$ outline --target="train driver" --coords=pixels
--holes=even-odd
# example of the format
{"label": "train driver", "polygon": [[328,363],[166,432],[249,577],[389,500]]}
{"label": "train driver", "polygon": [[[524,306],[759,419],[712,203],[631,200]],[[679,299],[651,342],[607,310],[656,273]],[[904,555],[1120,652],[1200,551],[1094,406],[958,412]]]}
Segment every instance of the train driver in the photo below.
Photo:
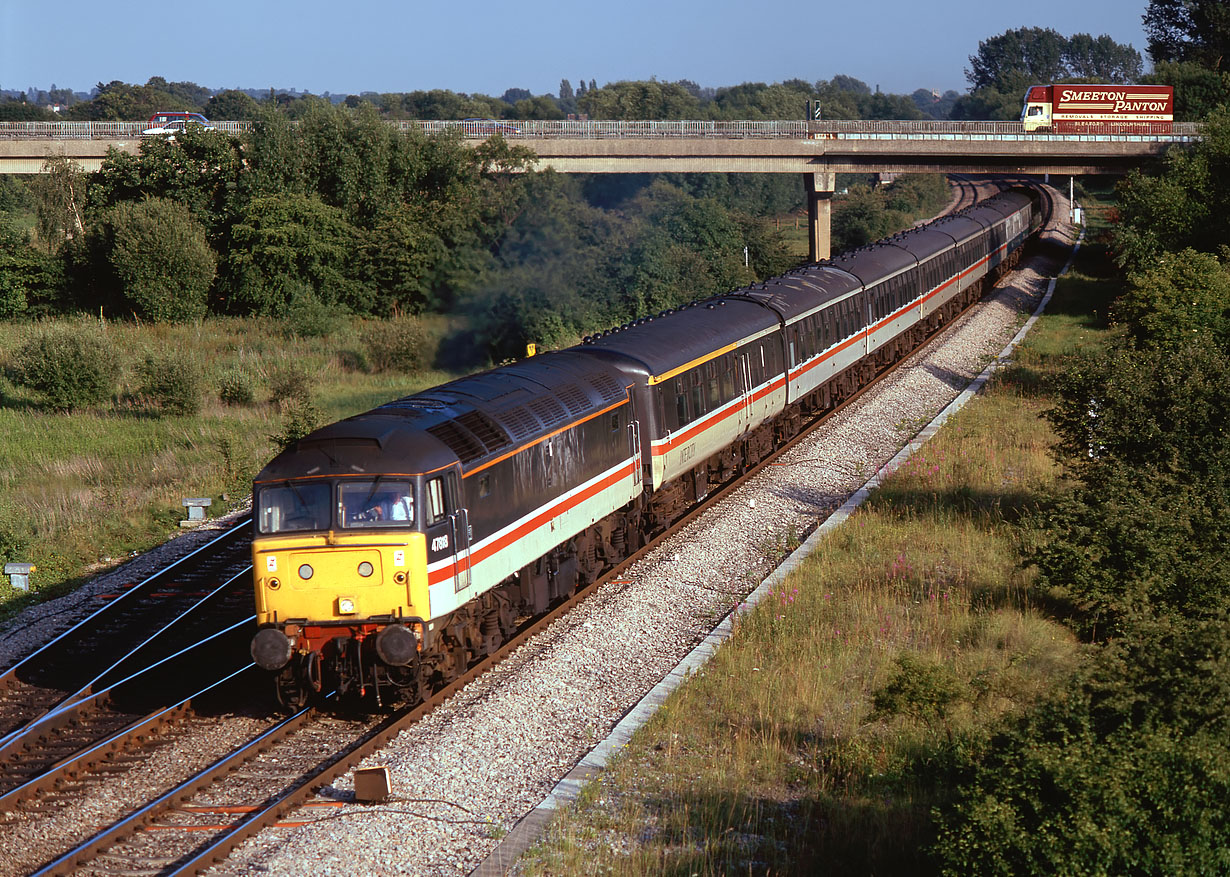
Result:
{"label": "train driver", "polygon": [[364,520],[375,521],[395,521],[413,523],[414,518],[413,509],[413,496],[408,490],[399,489],[382,491],[374,496],[374,504],[359,516]]}

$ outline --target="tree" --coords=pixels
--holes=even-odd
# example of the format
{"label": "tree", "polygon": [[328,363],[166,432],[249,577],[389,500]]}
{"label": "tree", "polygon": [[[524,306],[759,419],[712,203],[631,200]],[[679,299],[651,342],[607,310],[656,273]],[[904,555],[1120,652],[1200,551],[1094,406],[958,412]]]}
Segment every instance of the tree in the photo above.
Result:
{"label": "tree", "polygon": [[222,121],[257,121],[260,117],[260,107],[255,100],[243,91],[235,90],[225,90],[211,97],[205,105],[204,114],[210,119]]}
{"label": "tree", "polygon": [[769,85],[762,83],[745,83],[741,85],[717,90],[711,108],[715,117],[723,119],[804,119],[807,100],[819,98],[812,84],[796,80],[785,83]]}
{"label": "tree", "polygon": [[52,303],[61,285],[62,260],[39,252],[30,245],[28,233],[14,228],[0,220],[0,320],[17,319],[45,309]]}
{"label": "tree", "polygon": [[124,300],[135,315],[150,322],[182,322],[204,317],[208,306],[208,293],[214,278],[217,259],[206,241],[204,229],[183,205],[157,197],[138,202],[127,202],[117,205],[108,217],[111,244],[110,263],[120,283]]}
{"label": "tree", "polygon": [[112,394],[120,365],[113,348],[95,324],[84,323],[79,325],[53,325],[37,331],[14,352],[12,363],[12,376],[15,382],[40,394],[51,409],[69,412],[80,408],[104,404]]}
{"label": "tree", "polygon": [[1174,89],[1174,113],[1175,121],[1189,122],[1202,120],[1220,105],[1230,103],[1230,72],[1213,70],[1191,61],[1179,62],[1158,62],[1152,73],[1143,77],[1141,81],[1145,83],[1171,85]]}
{"label": "tree", "polygon": [[1230,7],[1222,0],[1151,0],[1143,18],[1150,53],[1155,63],[1174,61],[1193,61],[1209,69],[1220,71],[1225,67],[1230,46]]}
{"label": "tree", "polygon": [[1142,69],[1142,60],[1139,52],[1131,46],[1117,43],[1106,34],[1096,37],[1083,33],[1071,35],[1064,56],[1064,61],[1069,76],[1104,83],[1132,83],[1139,79]]}
{"label": "tree", "polygon": [[1230,110],[1219,108],[1208,116],[1202,140],[1189,150],[1173,149],[1167,155],[1159,173],[1148,175],[1137,172],[1128,175],[1119,187],[1120,220],[1113,238],[1119,264],[1131,271],[1142,270],[1158,259],[1164,251],[1175,252],[1189,247],[1206,252],[1217,252],[1220,247],[1230,245],[1230,135]]}
{"label": "tree", "polygon": [[83,209],[86,187],[85,175],[77,164],[64,156],[51,156],[44,162],[43,171],[32,183],[31,188],[35,201],[36,226],[40,240],[44,243],[49,253],[57,251],[64,243],[80,235],[84,230]]}
{"label": "tree", "polygon": [[1132,637],[1099,655],[1093,665],[1023,716],[1006,720],[965,775],[954,795],[937,808],[937,839],[932,849],[939,874],[1086,874],[1191,875],[1224,872],[1230,865],[1225,829],[1230,786],[1224,766],[1230,758],[1226,716],[1230,714],[1230,641],[1224,614],[1220,620],[1192,626],[1143,625]]}
{"label": "tree", "polygon": [[1108,82],[1132,82],[1140,76],[1142,62],[1139,54],[1133,47],[1116,43],[1108,36],[1093,37],[1088,34],[1076,34],[1067,39],[1051,28],[1015,28],[979,43],[978,54],[969,57],[971,66],[965,71],[972,93],[956,101],[950,117],[959,120],[1008,120],[1019,118],[1023,93],[1029,85],[1070,80],[1096,80]]}
{"label": "tree", "polygon": [[1213,256],[1190,249],[1159,258],[1142,272],[1131,276],[1127,291],[1114,304],[1115,321],[1126,325],[1131,336],[1138,346],[1177,350],[1197,342],[1200,335],[1230,351],[1230,271]]}
{"label": "tree", "polygon": [[569,80],[565,78],[560,83],[558,97],[558,104],[560,112],[566,115],[576,113],[576,95]]}
{"label": "tree", "polygon": [[1057,81],[1068,74],[1065,58],[1069,42],[1054,29],[1033,27],[1013,29],[980,42],[977,54],[969,57],[970,67],[964,72],[972,90],[993,88],[999,91],[1022,92],[1022,86],[1032,83]]}
{"label": "tree", "polygon": [[228,310],[239,313],[279,314],[289,305],[297,287],[306,287],[324,304],[340,304],[365,312],[370,303],[367,291],[355,280],[351,267],[352,254],[356,251],[357,234],[340,209],[325,204],[318,197],[299,194],[281,194],[253,198],[241,211],[231,232],[232,244],[225,256],[225,305]]}
{"label": "tree", "polygon": [[623,81],[609,84],[598,90],[593,83],[583,96],[577,97],[578,108],[592,119],[615,120],[671,120],[696,118],[699,114],[699,101],[679,84],[651,81]]}
{"label": "tree", "polygon": [[240,141],[223,132],[189,125],[174,138],[146,138],[141,142],[139,155],[135,156],[113,150],[105,160],[91,187],[90,198],[93,209],[100,212],[122,201],[139,200],[151,197],[173,200],[186,206],[197,220],[214,236],[218,236],[230,212],[229,200],[236,194],[244,168],[244,158],[240,151]]}
{"label": "tree", "polygon": [[118,80],[105,84],[97,83],[97,94],[92,100],[79,103],[66,110],[66,116],[71,119],[98,121],[107,120],[130,121],[147,119],[157,111],[169,109],[196,109],[196,104],[173,95],[159,88],[159,84],[166,86],[165,81],[156,77],[144,86],[131,85]]}
{"label": "tree", "polygon": [[562,106],[549,96],[541,96],[517,101],[512,111],[511,118],[530,120],[557,120],[565,118]]}
{"label": "tree", "polygon": [[844,91],[856,94],[868,95],[872,93],[871,88],[864,82],[854,77],[848,75],[840,74],[833,77],[829,83],[834,90]]}
{"label": "tree", "polygon": [[0,103],[0,121],[6,122],[11,121],[17,122],[36,121],[53,121],[59,117],[50,110],[22,100],[7,100]]}
{"label": "tree", "polygon": [[303,151],[295,127],[287,117],[270,106],[262,106],[256,123],[244,138],[244,154],[246,161],[246,172],[241,175],[239,182],[242,200],[261,195],[273,195],[277,193],[303,193],[306,189]]}
{"label": "tree", "polygon": [[1230,604],[1230,567],[1227,563],[1230,528],[1226,497],[1230,494],[1230,424],[1223,400],[1230,394],[1230,357],[1206,336],[1198,335],[1180,349],[1122,349],[1081,362],[1062,377],[1059,405],[1047,415],[1060,439],[1057,450],[1081,486],[1061,497],[1037,519],[1039,538],[1028,559],[1037,566],[1040,584],[1054,600],[1068,603],[1075,627],[1092,637],[1121,636],[1139,616],[1201,618]]}

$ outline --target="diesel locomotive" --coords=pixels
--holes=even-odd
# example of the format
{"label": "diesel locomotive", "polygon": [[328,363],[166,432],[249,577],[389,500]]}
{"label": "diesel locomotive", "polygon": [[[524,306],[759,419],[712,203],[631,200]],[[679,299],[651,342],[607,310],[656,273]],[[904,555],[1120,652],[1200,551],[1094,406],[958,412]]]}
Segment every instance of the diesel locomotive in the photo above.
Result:
{"label": "diesel locomotive", "polygon": [[1037,194],[1015,188],[969,209],[855,251],[725,295],[709,298],[587,338],[575,347],[540,355],[410,395],[317,430],[286,448],[259,473],[254,482],[253,569],[258,626],[250,648],[255,662],[275,676],[281,701],[292,708],[326,692],[413,703],[498,648],[519,622],[586,585],[651,539],[715,488],[771,453],[812,415],[839,403],[964,308],[1016,260],[1041,218]]}

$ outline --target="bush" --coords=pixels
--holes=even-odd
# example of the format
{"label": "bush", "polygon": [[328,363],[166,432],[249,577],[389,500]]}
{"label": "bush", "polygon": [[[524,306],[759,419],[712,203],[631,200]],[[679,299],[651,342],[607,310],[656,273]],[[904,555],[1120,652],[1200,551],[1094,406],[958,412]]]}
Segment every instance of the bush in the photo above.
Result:
{"label": "bush", "polygon": [[283,449],[307,435],[317,428],[323,419],[320,411],[308,400],[295,400],[284,401],[281,406],[282,414],[282,431],[268,436],[279,448]]}
{"label": "bush", "polygon": [[1045,703],[1006,723],[950,801],[939,808],[937,840],[933,849],[941,874],[1210,874],[1230,871],[1230,843],[1224,830],[1230,813],[1230,743],[1230,640],[1224,615],[1207,623],[1145,625],[1102,654],[1089,672]]}
{"label": "bush", "polygon": [[22,316],[27,308],[26,290],[23,285],[15,281],[11,274],[5,272],[0,274],[0,320],[14,319]]}
{"label": "bush", "polygon": [[48,406],[56,410],[69,411],[106,402],[112,394],[120,370],[114,352],[98,330],[86,329],[82,326],[55,326],[41,332],[28,340],[14,353],[12,375],[13,382],[41,394]]}
{"label": "bush", "polygon": [[253,404],[255,400],[255,391],[252,380],[247,373],[240,371],[231,371],[224,375],[219,383],[218,394],[221,401],[228,405],[244,406]]}
{"label": "bush", "polygon": [[295,404],[308,404],[311,400],[311,381],[309,376],[302,368],[292,365],[283,368],[275,372],[269,380],[272,401],[284,409]]}
{"label": "bush", "polygon": [[961,699],[963,692],[961,682],[951,670],[937,663],[925,661],[908,652],[904,652],[896,659],[897,667],[892,677],[873,693],[873,719],[905,714],[919,720],[943,719],[952,705]]}
{"label": "bush", "polygon": [[193,415],[200,412],[202,381],[199,369],[191,362],[173,354],[159,359],[149,355],[137,368],[140,384],[137,394],[149,404],[165,413],[180,415]]}
{"label": "bush", "polygon": [[419,321],[412,318],[401,317],[379,322],[371,322],[364,325],[360,332],[360,339],[366,350],[366,360],[373,371],[397,371],[407,373],[423,369],[429,365],[427,333]]}
{"label": "bush", "polygon": [[346,310],[342,306],[325,302],[307,286],[298,283],[281,315],[284,330],[288,335],[306,338],[324,338],[336,329],[346,318]]}
{"label": "bush", "polygon": [[109,260],[119,282],[126,303],[138,317],[155,322],[183,322],[203,317],[207,310],[207,297],[216,271],[216,258],[207,241],[204,227],[193,218],[187,208],[174,202],[153,198],[141,202],[118,204],[108,216],[112,242]]}

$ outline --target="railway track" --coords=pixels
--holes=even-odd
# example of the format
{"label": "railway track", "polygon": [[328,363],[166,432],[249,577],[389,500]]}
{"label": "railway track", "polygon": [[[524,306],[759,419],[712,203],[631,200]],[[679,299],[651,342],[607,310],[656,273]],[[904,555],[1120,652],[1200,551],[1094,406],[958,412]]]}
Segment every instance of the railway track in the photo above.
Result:
{"label": "railway track", "polygon": [[0,740],[4,740],[65,701],[81,698],[131,673],[140,662],[151,664],[178,650],[173,637],[159,634],[179,624],[178,631],[187,631],[193,608],[212,595],[223,617],[235,619],[251,612],[250,601],[244,606],[245,584],[239,577],[251,566],[245,521],[154,575],[111,593],[92,598],[96,608],[72,627],[0,674]]}
{"label": "railway track", "polygon": [[246,527],[243,523],[147,579],[96,599],[97,607],[68,630],[8,669],[0,678],[0,812],[41,797],[41,807],[72,806],[66,788],[88,789],[86,777],[136,757],[135,750],[158,743],[158,736],[189,713],[190,693],[210,688],[249,665],[243,646],[252,620]]}
{"label": "railway track", "polygon": [[[605,581],[614,578],[655,546],[647,546],[583,592],[523,629],[503,649],[419,707],[343,730],[355,743],[335,753],[335,743],[323,748],[320,742],[338,729],[324,730],[339,720],[307,711],[270,729],[248,745],[166,794],[147,808],[128,817],[36,873],[69,873],[91,859],[91,873],[185,873],[197,871],[220,859],[239,842],[277,821],[312,796],[314,789],[331,782],[372,751],[376,751],[402,727],[417,720],[586,597]],[[662,539],[680,531],[738,484],[732,481],[671,527]],[[802,434],[751,471],[749,475],[772,463],[793,444],[802,440]],[[301,758],[306,751],[308,762],[326,747],[329,757],[315,757],[315,764],[307,767]],[[869,387],[844,402],[842,408],[856,401]],[[219,792],[218,779],[230,775]]]}

